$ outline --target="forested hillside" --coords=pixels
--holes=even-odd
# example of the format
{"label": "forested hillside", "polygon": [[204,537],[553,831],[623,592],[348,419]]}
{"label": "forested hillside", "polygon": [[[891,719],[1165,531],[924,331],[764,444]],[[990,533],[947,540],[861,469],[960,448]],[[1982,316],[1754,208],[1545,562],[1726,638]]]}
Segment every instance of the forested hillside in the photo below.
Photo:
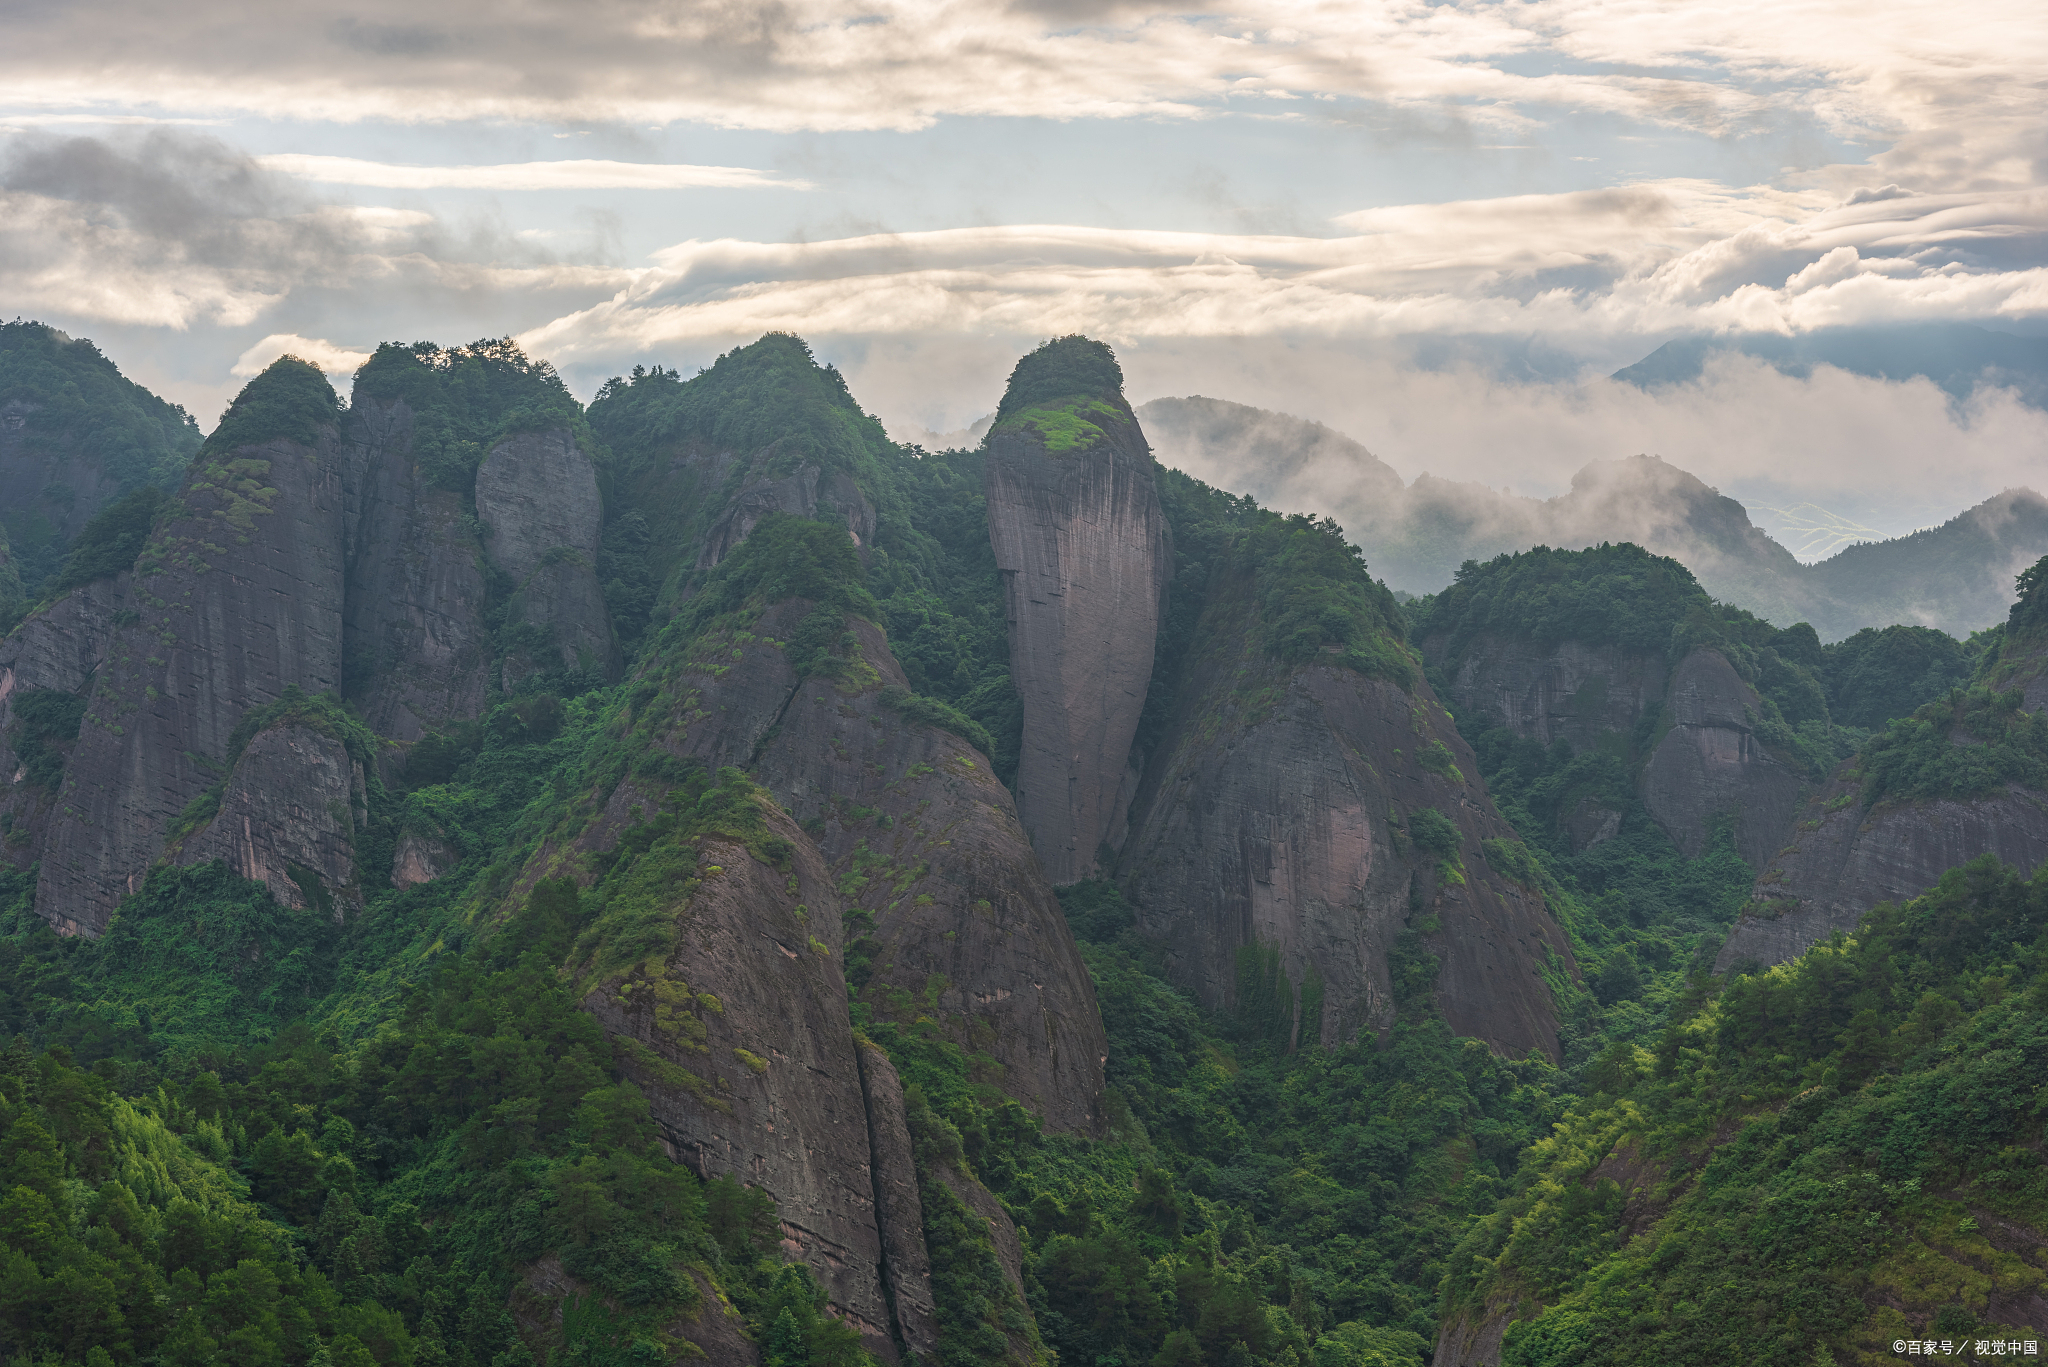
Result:
{"label": "forested hillside", "polygon": [[[1711,975],[1770,834],[1722,801],[1755,792],[1791,810],[1850,763],[1902,794],[1949,761],[1931,719],[2031,757],[2036,584],[1999,634],[1971,643],[1901,625],[1832,644],[1714,602],[1682,566],[1627,545],[1503,556],[1406,611],[1332,521],[1279,514],[1154,462],[1108,347],[1063,337],[1020,359],[988,440],[975,451],[899,448],[798,338],[773,334],[694,375],[637,367],[584,407],[510,342],[380,347],[346,402],[290,358],[258,377],[169,485],[154,475],[80,523],[0,653],[0,1353],[37,1363],[393,1367],[664,1363],[1397,1367],[1466,1363],[1875,1361],[1896,1337],[2030,1337],[2043,1322],[2041,882],[1987,860],[1774,970]],[[1733,736],[1741,765],[1685,768]]]}

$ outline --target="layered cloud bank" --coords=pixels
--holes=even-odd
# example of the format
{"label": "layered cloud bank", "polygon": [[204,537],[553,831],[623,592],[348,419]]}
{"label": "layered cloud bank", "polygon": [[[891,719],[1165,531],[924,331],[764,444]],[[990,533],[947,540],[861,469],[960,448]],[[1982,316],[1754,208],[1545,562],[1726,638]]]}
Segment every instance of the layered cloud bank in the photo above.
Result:
{"label": "layered cloud bank", "polygon": [[[384,337],[514,335],[585,389],[638,361],[692,365],[771,329],[801,332],[901,431],[960,428],[987,410],[1019,345],[1074,330],[1112,340],[1144,395],[1203,391],[1303,413],[1353,431],[1399,468],[1550,490],[1587,458],[1655,451],[1760,498],[1826,503],[1889,479],[1903,492],[1847,509],[1889,532],[1951,486],[1947,506],[2023,479],[2043,437],[2039,414],[1994,388],[1962,397],[1824,371],[1796,380],[1732,360],[1656,396],[1597,381],[1672,338],[1957,321],[2026,332],[2048,328],[2047,27],[2006,0],[1872,10],[1849,0],[1664,6],[1576,0],[1464,5],[1263,3],[1199,13],[1164,4],[918,0],[873,4],[496,6],[307,2],[273,13],[199,0],[171,20],[139,0],[107,0],[10,18],[10,83],[0,115],[0,306],[151,354],[141,370],[193,404],[283,348],[340,371]],[[1212,232],[1142,184],[1137,153],[1070,217],[1037,223],[987,211],[965,192],[913,231],[873,207],[990,172],[1052,191],[1071,168],[1011,153],[1018,127],[1056,122],[1119,138],[1132,129],[1180,129],[1178,147],[1217,143],[1217,177],[1248,172],[1221,136],[1338,141],[1394,156],[1417,146],[1468,170],[1456,195],[1401,205],[1351,157],[1287,215],[1289,233]],[[597,125],[606,155],[539,158],[554,142]],[[239,128],[303,127],[303,147],[243,146]],[[1645,149],[1626,171],[1557,170],[1631,148]],[[705,143],[715,130],[756,130],[754,142]],[[934,140],[970,119],[978,132],[957,145]]]}

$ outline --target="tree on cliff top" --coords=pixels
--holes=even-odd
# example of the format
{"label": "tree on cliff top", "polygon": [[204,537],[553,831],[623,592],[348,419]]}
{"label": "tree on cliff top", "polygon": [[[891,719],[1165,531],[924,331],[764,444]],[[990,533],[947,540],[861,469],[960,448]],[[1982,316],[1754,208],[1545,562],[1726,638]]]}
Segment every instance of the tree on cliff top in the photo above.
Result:
{"label": "tree on cliff top", "polygon": [[1122,399],[1123,375],[1110,346],[1078,334],[1052,339],[1020,359],[1014,368],[996,416],[996,424],[1024,410],[1078,397],[1114,401]]}
{"label": "tree on cliff top", "polygon": [[1488,563],[1464,562],[1453,584],[1433,598],[1415,633],[1420,637],[1449,635],[1451,656],[1460,654],[1474,636],[1488,631],[1550,642],[1572,640],[1658,653],[1669,647],[1674,629],[1692,609],[1709,605],[1708,596],[1684,565],[1625,541],[1576,551],[1539,546],[1527,552],[1500,555]]}
{"label": "tree on cliff top", "polygon": [[466,346],[446,348],[427,342],[382,344],[355,376],[356,395],[382,401],[403,400],[414,414],[414,452],[430,482],[442,487],[466,492],[488,451],[501,440],[518,432],[568,428],[595,459],[601,454],[578,403],[548,362],[532,360],[509,338],[481,339]]}
{"label": "tree on cliff top", "polygon": [[234,450],[282,438],[310,446],[317,440],[320,428],[339,423],[342,403],[320,369],[295,356],[280,357],[246,385],[236,397],[201,449],[201,455],[222,456]]}
{"label": "tree on cliff top", "polygon": [[773,446],[767,473],[783,476],[805,462],[847,473],[864,482],[874,473],[874,462],[892,446],[880,423],[858,407],[836,367],[818,365],[807,344],[794,334],[776,332],[720,356],[713,365],[687,380],[674,370],[635,370],[630,379],[615,377],[602,386],[589,411],[593,428],[630,466],[666,457],[677,443],[700,442],[750,456]]}

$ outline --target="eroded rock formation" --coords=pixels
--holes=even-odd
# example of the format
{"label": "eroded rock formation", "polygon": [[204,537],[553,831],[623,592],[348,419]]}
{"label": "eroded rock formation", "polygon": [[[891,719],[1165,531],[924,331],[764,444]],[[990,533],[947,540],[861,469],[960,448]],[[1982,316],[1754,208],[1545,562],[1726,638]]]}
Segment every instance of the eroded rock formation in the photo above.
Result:
{"label": "eroded rock formation", "polygon": [[955,734],[911,720],[888,702],[906,683],[878,628],[856,617],[847,623],[875,677],[848,687],[820,677],[806,680],[781,715],[778,731],[759,756],[757,771],[792,813],[811,826],[856,915],[872,918],[870,974],[862,994],[887,1015],[892,992],[919,1001],[918,1011],[952,1021],[962,1047],[991,1055],[1001,1065],[996,1083],[1057,1131],[1098,1132],[1105,1041],[1088,973],[1004,788],[981,751]]}
{"label": "eroded rock formation", "polygon": [[[1478,783],[1471,753],[1424,683],[1409,694],[1392,683],[1326,664],[1293,669],[1253,655],[1248,602],[1224,594],[1198,630],[1204,654],[1188,668],[1171,729],[1148,770],[1117,875],[1144,931],[1166,945],[1169,972],[1210,1009],[1236,1005],[1248,952],[1276,952],[1299,1012],[1294,1039],[1335,1045],[1361,1028],[1385,1029],[1395,1014],[1386,952],[1405,928],[1434,920],[1426,942],[1440,962],[1437,999],[1452,1028],[1519,1055],[1532,1047],[1557,1056],[1555,1009],[1538,971],[1548,948],[1569,963],[1570,947],[1540,897],[1493,870],[1481,856],[1481,841],[1516,838]],[[1461,874],[1443,877],[1440,857],[1419,849],[1409,833],[1413,812],[1432,807],[1456,828]]]}
{"label": "eroded rock formation", "polygon": [[414,451],[414,414],[403,400],[384,402],[358,394],[349,419],[347,578],[344,629],[347,692],[374,731],[397,741],[411,741],[447,721],[473,718],[483,711],[489,687],[490,642],[484,619],[486,588],[460,493],[427,484]]}
{"label": "eroded rock formation", "polygon": [[1798,773],[1772,756],[1754,734],[1761,699],[1719,652],[1698,647],[1674,669],[1666,701],[1668,730],[1651,754],[1641,778],[1642,801],[1687,857],[1697,857],[1706,847],[1716,817],[1733,816],[1737,849],[1752,866],[1760,869],[1777,852],[1797,813],[1804,788]]}
{"label": "eroded rock formation", "polygon": [[986,490],[990,538],[1005,587],[1012,678],[1024,710],[1023,742],[1016,782],[1018,812],[1052,883],[1074,883],[1098,870],[1100,853],[1122,820],[1132,789],[1127,763],[1152,671],[1161,595],[1173,569],[1169,535],[1159,506],[1149,448],[1127,404],[1118,391],[1095,398],[1081,422],[1099,433],[1068,444],[1027,420],[998,421],[987,442]]}
{"label": "eroded rock formation", "polygon": [[[1474,638],[1455,663],[1447,693],[1459,711],[1473,711],[1516,733],[1548,744],[1563,739],[1579,751],[1596,745],[1612,734],[1628,735],[1642,716],[1662,703],[1668,672],[1661,656],[1628,651],[1620,647],[1568,641],[1547,645],[1484,633]],[[1445,642],[1429,641],[1424,651],[1431,659],[1443,659]]]}
{"label": "eroded rock formation", "polygon": [[788,852],[785,868],[763,863],[738,842],[709,837],[698,848],[694,890],[677,897],[674,945],[659,964],[644,964],[596,984],[585,1005],[614,1037],[634,1042],[626,1064],[648,1094],[652,1111],[676,1157],[707,1178],[730,1174],[775,1196],[786,1249],[808,1262],[839,1312],[860,1330],[867,1349],[894,1361],[871,1168],[867,1108],[839,964],[839,905],[825,863],[788,817],[764,805],[763,816]]}
{"label": "eroded rock formation", "polygon": [[369,814],[365,771],[340,741],[307,726],[281,725],[259,732],[244,748],[226,782],[217,813],[203,829],[183,839],[177,862],[190,866],[218,859],[243,878],[263,883],[281,905],[303,909],[311,906],[341,920],[347,908],[361,902],[363,893],[355,868],[353,838]]}
{"label": "eroded rock formation", "polygon": [[616,677],[617,651],[596,567],[603,510],[593,463],[567,430],[518,433],[496,444],[479,468],[476,480],[476,515],[486,530],[486,550],[492,564],[515,585],[508,615],[543,634],[549,643],[509,652],[504,669],[507,690],[527,673],[565,667]]}
{"label": "eroded rock formation", "polygon": [[168,518],[161,522],[123,600],[138,620],[115,628],[94,681],[91,703],[67,772],[67,804],[50,822],[35,903],[39,914],[68,932],[99,934],[121,896],[139,886],[173,819],[216,779],[207,766],[225,760],[231,733],[245,710],[274,701],[291,685],[315,695],[337,688],[341,680],[343,549],[342,452],[331,424],[310,445],[286,438],[201,455]]}

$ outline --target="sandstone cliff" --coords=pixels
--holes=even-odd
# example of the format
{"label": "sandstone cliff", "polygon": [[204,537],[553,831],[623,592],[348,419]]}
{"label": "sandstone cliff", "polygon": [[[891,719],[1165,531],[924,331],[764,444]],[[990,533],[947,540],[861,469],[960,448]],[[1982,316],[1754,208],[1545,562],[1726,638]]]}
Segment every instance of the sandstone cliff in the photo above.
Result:
{"label": "sandstone cliff", "polygon": [[[0,837],[0,861],[23,868],[40,858],[60,793],[44,774],[31,774],[14,746],[28,743],[15,704],[30,693],[74,698],[84,691],[106,655],[126,593],[126,575],[83,585],[23,621],[15,631],[0,640],[0,816],[7,818],[7,829]],[[61,741],[75,741],[76,731]]]}
{"label": "sandstone cliff", "polygon": [[1884,804],[1867,811],[1860,800],[1861,776],[1851,764],[1806,804],[1789,842],[1761,872],[1750,905],[1714,961],[1717,974],[1750,964],[1769,966],[1793,959],[1838,930],[1853,933],[1865,914],[1881,901],[1903,902],[1932,888],[1946,871],[1987,853],[2027,873],[2048,861],[2048,794],[2015,786],[1995,795],[1967,801],[1941,800]]}
{"label": "sandstone cliff", "polygon": [[1101,1066],[1107,1049],[1089,976],[1005,789],[982,752],[956,734],[914,720],[890,702],[907,689],[880,631],[857,617],[847,624],[872,675],[847,682],[810,678],[794,693],[756,764],[765,784],[811,830],[846,892],[848,913],[871,930],[861,946],[869,975],[860,992],[882,1017],[928,1014],[949,1022],[959,1044],[996,1062],[996,1085],[1037,1114],[1049,1131],[1100,1132]]}
{"label": "sandstone cliff", "polygon": [[708,767],[742,765],[811,831],[861,927],[862,953],[871,963],[861,994],[887,1016],[900,994],[947,1021],[960,1044],[995,1061],[997,1086],[1036,1112],[1049,1129],[1097,1132],[1105,1044],[1087,972],[1003,786],[980,751],[955,734],[916,720],[890,701],[904,691],[903,676],[879,630],[858,616],[845,619],[841,647],[851,658],[840,676],[799,677],[786,643],[815,608],[806,600],[784,600],[747,627],[709,633],[676,666],[675,730],[661,744]]}
{"label": "sandstone cliff", "polygon": [[838,1311],[859,1329],[869,1350],[894,1361],[875,1200],[866,1103],[839,964],[838,900],[824,862],[787,816],[755,797],[756,815],[774,844],[749,844],[722,830],[660,843],[613,875],[612,902],[646,897],[645,912],[672,925],[668,948],[597,979],[585,1005],[623,1046],[624,1065],[648,1094],[654,1115],[677,1158],[708,1178],[730,1174],[775,1196],[786,1249],[810,1264]]}
{"label": "sandstone cliff", "polygon": [[[67,773],[66,805],[51,821],[35,900],[38,913],[66,932],[97,934],[156,857],[171,822],[211,784],[242,712],[278,699],[289,685],[316,695],[336,688],[341,680],[343,535],[342,455],[332,394],[319,374],[301,362],[283,360],[246,388],[220,432],[195,462],[182,493],[161,521],[130,583],[123,606],[139,620],[116,628],[94,681],[91,705]],[[269,430],[252,439],[234,440],[253,421]]]}
{"label": "sandstone cliff", "polygon": [[264,884],[281,905],[301,909],[312,907],[341,921],[346,908],[361,904],[363,892],[355,867],[353,840],[369,815],[366,767],[351,756],[342,742],[309,726],[286,724],[261,731],[246,745],[225,782],[218,809],[207,826],[182,840],[177,862],[189,866],[218,859],[243,878]]}
{"label": "sandstone cliff", "polygon": [[[1480,842],[1515,839],[1480,785],[1471,753],[1425,683],[1412,690],[1335,665],[1290,666],[1257,656],[1257,611],[1243,581],[1212,592],[1166,738],[1147,770],[1117,876],[1144,932],[1164,943],[1169,971],[1212,1010],[1237,1004],[1248,953],[1275,953],[1294,1000],[1296,1041],[1335,1045],[1362,1027],[1384,1030],[1396,1010],[1386,954],[1405,928],[1419,929],[1438,960],[1437,1001],[1452,1028],[1519,1055],[1533,1047],[1557,1057],[1555,1012],[1539,972],[1548,950],[1570,963],[1567,939],[1538,896],[1490,868]],[[1454,846],[1438,853],[1417,845],[1413,816],[1426,808],[1441,814],[1455,833]]]}
{"label": "sandstone cliff", "polygon": [[[1520,735],[1548,743],[1563,739],[1578,751],[1596,746],[1611,735],[1628,735],[1643,716],[1662,704],[1668,672],[1661,655],[1610,644],[1590,644],[1568,640],[1550,645],[1482,632],[1452,662],[1447,693],[1458,710],[1473,712]],[[1444,661],[1448,642],[1439,636],[1425,643],[1425,657]]]}
{"label": "sandstone cliff", "polygon": [[1736,822],[1736,848],[1752,866],[1760,869],[1777,851],[1791,827],[1804,792],[1800,774],[1770,753],[1755,735],[1760,698],[1719,652],[1701,647],[1690,652],[1673,671],[1662,722],[1669,727],[1648,758],[1639,787],[1645,806],[1688,858],[1703,853],[1716,817],[1732,814]]}
{"label": "sandstone cliff", "polygon": [[594,464],[567,430],[515,434],[496,444],[476,472],[476,514],[486,531],[486,548],[491,564],[508,578],[513,589],[507,617],[530,631],[506,654],[504,683],[508,691],[527,673],[557,669],[577,670],[604,678],[615,678],[620,664],[596,567],[602,508]]}
{"label": "sandstone cliff", "polygon": [[1052,883],[1072,883],[1098,869],[1099,853],[1122,822],[1132,789],[1127,762],[1152,671],[1161,595],[1172,572],[1170,540],[1159,505],[1149,447],[1121,391],[1121,373],[1102,345],[1077,337],[1060,339],[1020,361],[987,442],[986,491],[990,538],[1005,587],[1013,681],[1024,708],[1024,735],[1016,783],[1019,814]]}
{"label": "sandstone cliff", "polygon": [[490,639],[484,620],[486,593],[475,536],[468,531],[460,494],[427,482],[414,449],[414,413],[404,400],[383,401],[358,392],[348,422],[346,573],[344,643],[346,692],[375,731],[394,740],[411,741],[440,725],[481,715],[489,690]]}
{"label": "sandstone cliff", "polygon": [[[1569,640],[1551,644],[1487,633],[1475,637],[1453,657],[1442,634],[1425,643],[1428,656],[1448,670],[1448,694],[1462,714],[1548,744],[1562,739],[1578,751],[1636,741],[1646,717],[1656,720],[1655,741],[1642,761],[1635,787],[1645,807],[1686,857],[1704,852],[1718,818],[1733,818],[1737,850],[1759,870],[1781,846],[1808,787],[1800,771],[1766,747],[1756,734],[1764,702],[1717,649],[1695,647],[1669,672],[1659,652]],[[1575,848],[1602,838],[1618,813],[1589,809],[1560,815]]]}

